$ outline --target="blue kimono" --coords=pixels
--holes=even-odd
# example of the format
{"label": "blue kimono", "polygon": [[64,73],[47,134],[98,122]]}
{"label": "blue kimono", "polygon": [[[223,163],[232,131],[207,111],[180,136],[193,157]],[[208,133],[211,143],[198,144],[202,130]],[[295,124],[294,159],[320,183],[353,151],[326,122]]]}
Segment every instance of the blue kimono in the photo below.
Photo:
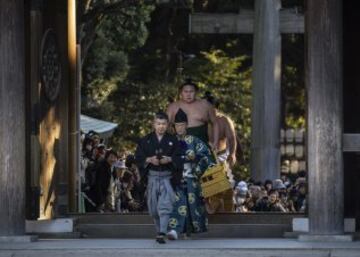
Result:
{"label": "blue kimono", "polygon": [[198,233],[207,231],[207,221],[206,212],[202,196],[200,181],[201,176],[209,166],[215,164],[208,146],[203,141],[191,135],[186,135],[183,139],[179,139],[179,144],[182,149],[184,154],[183,158],[184,164],[180,183],[175,186],[175,202],[173,211],[170,216],[168,230],[174,230],[178,233]]}

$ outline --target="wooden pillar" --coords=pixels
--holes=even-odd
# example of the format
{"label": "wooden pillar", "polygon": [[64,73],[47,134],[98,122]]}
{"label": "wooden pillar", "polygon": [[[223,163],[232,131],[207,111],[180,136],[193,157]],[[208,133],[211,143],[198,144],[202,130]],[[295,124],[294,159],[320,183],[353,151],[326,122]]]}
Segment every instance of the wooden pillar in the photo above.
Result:
{"label": "wooden pillar", "polygon": [[77,107],[78,97],[78,91],[76,87],[77,83],[76,64],[77,64],[76,49],[76,0],[67,0],[68,6],[68,51],[69,73],[69,211],[74,212],[76,211],[76,178],[79,167],[79,112]]}
{"label": "wooden pillar", "polygon": [[77,60],[76,67],[76,98],[77,96],[76,103],[76,119],[77,135],[76,139],[77,145],[77,153],[76,157],[77,161],[77,168],[76,166],[77,172],[78,181],[77,184],[77,211],[79,212],[83,211],[81,207],[81,189],[80,170],[80,164],[81,160],[80,153],[81,148],[80,131],[80,125],[81,103],[81,85],[82,81],[81,58],[81,45],[77,43],[76,50],[76,56]]}
{"label": "wooden pillar", "polygon": [[42,15],[41,11],[42,5],[39,1],[31,1],[30,7],[29,39],[29,44],[28,48],[29,52],[29,73],[29,79],[30,83],[27,89],[29,100],[29,109],[27,114],[31,121],[30,128],[30,139],[28,142],[28,159],[28,169],[30,172],[27,178],[27,182],[30,187],[30,193],[27,197],[27,203],[29,207],[28,219],[37,219],[40,215],[40,209],[39,205],[40,197],[40,181],[41,159],[41,153],[39,137],[40,131],[40,94],[41,83],[39,58],[41,49],[41,41],[43,28],[42,27]]}
{"label": "wooden pillar", "polygon": [[25,150],[25,79],[24,16],[24,0],[0,0],[0,107],[0,137],[1,141],[0,146],[0,236],[9,236],[24,235],[25,231],[25,171],[26,167]]}
{"label": "wooden pillar", "polygon": [[253,58],[253,97],[252,110],[251,163],[251,177],[257,181],[273,180],[280,177],[280,100],[281,93],[280,88],[281,66],[281,41],[279,15],[281,4],[280,0],[256,0],[255,5],[255,16]]}
{"label": "wooden pillar", "polygon": [[307,0],[307,6],[305,30],[306,34],[306,79],[308,94],[308,160],[309,182],[309,223],[311,235],[339,235],[344,233],[344,197],[342,141],[343,126],[342,109],[342,86],[343,82],[342,59],[342,1],[334,0]]}

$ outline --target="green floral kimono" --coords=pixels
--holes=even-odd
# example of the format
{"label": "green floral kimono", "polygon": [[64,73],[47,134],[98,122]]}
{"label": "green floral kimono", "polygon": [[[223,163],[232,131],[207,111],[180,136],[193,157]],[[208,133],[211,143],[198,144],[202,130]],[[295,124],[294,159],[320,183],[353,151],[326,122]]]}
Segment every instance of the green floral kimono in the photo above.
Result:
{"label": "green floral kimono", "polygon": [[169,224],[169,230],[174,230],[178,233],[198,233],[207,231],[207,221],[206,212],[202,196],[201,188],[199,179],[208,167],[214,164],[214,162],[209,149],[205,143],[196,137],[187,134],[183,140],[179,139],[180,146],[185,154],[184,159],[184,167],[181,182],[179,185],[175,186],[175,203],[172,214],[170,215]]}

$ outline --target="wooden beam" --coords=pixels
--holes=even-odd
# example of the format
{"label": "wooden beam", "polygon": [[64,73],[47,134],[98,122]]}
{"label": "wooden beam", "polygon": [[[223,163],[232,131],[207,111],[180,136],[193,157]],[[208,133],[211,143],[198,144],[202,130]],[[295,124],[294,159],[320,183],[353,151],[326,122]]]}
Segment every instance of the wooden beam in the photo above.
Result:
{"label": "wooden beam", "polygon": [[77,53],[77,63],[76,70],[77,74],[76,79],[76,95],[77,99],[76,104],[76,128],[78,132],[77,135],[76,139],[77,147],[77,153],[76,158],[77,162],[77,166],[76,168],[78,176],[77,193],[78,197],[77,204],[77,209],[80,214],[82,210],[81,207],[81,191],[80,166],[81,158],[80,153],[81,149],[80,128],[80,124],[81,102],[81,81],[82,77],[81,68],[81,44],[77,44],[76,48],[77,50],[76,55]]}
{"label": "wooden beam", "polygon": [[26,144],[26,137],[25,96],[26,92],[25,79],[25,57],[24,0],[0,0],[0,89],[0,137],[1,141],[0,148],[0,237],[5,236],[25,235],[25,186],[26,154],[25,150]]}
{"label": "wooden beam", "polygon": [[343,140],[343,106],[342,89],[343,85],[342,56],[343,47],[342,42],[342,1],[334,0],[307,0],[306,25],[306,79],[308,102],[307,110],[308,116],[307,128],[308,178],[309,191],[308,196],[310,235],[342,235],[344,231],[344,181],[342,144]]}
{"label": "wooden beam", "polygon": [[360,152],[360,134],[343,134],[343,152]]}
{"label": "wooden beam", "polygon": [[42,32],[42,15],[40,10],[33,8],[30,12],[30,56],[30,86],[29,90],[30,94],[30,103],[31,109],[30,113],[32,122],[30,145],[31,149],[30,168],[30,183],[31,187],[39,187],[40,167],[41,153],[39,141],[39,123],[38,116],[39,118],[38,108],[40,100],[40,65],[39,61]]}
{"label": "wooden beam", "polygon": [[281,37],[279,27],[279,10],[281,6],[280,0],[256,0],[255,5],[256,13],[255,30],[254,37],[253,70],[252,105],[252,123],[251,146],[251,177],[257,181],[273,180],[280,177],[280,110],[281,94],[280,90],[281,68]]}
{"label": "wooden beam", "polygon": [[[189,18],[189,33],[212,34],[250,34],[254,33],[254,11],[250,10],[243,10],[237,14],[223,13],[225,14],[207,13],[199,13],[191,14]],[[303,14],[296,13],[294,9],[285,9],[280,11],[280,33],[304,33],[304,18]]]}
{"label": "wooden beam", "polygon": [[79,151],[78,147],[79,137],[79,131],[77,103],[78,99],[77,92],[77,80],[76,65],[77,61],[76,46],[76,0],[67,0],[68,16],[68,52],[69,74],[69,129],[69,168],[68,173],[69,185],[69,211],[74,212],[76,211],[77,202],[76,199],[76,177],[78,173],[78,161]]}

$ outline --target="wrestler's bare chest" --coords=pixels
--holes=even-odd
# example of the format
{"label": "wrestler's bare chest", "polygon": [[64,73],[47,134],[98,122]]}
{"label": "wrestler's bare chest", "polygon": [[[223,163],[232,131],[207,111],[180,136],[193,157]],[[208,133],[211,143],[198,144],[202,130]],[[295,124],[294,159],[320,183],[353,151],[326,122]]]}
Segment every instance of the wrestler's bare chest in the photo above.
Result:
{"label": "wrestler's bare chest", "polygon": [[205,105],[200,102],[196,102],[189,104],[183,103],[179,103],[177,109],[180,108],[188,115],[189,125],[190,127],[195,126],[201,125],[208,122],[209,121],[208,112],[208,111]]}

